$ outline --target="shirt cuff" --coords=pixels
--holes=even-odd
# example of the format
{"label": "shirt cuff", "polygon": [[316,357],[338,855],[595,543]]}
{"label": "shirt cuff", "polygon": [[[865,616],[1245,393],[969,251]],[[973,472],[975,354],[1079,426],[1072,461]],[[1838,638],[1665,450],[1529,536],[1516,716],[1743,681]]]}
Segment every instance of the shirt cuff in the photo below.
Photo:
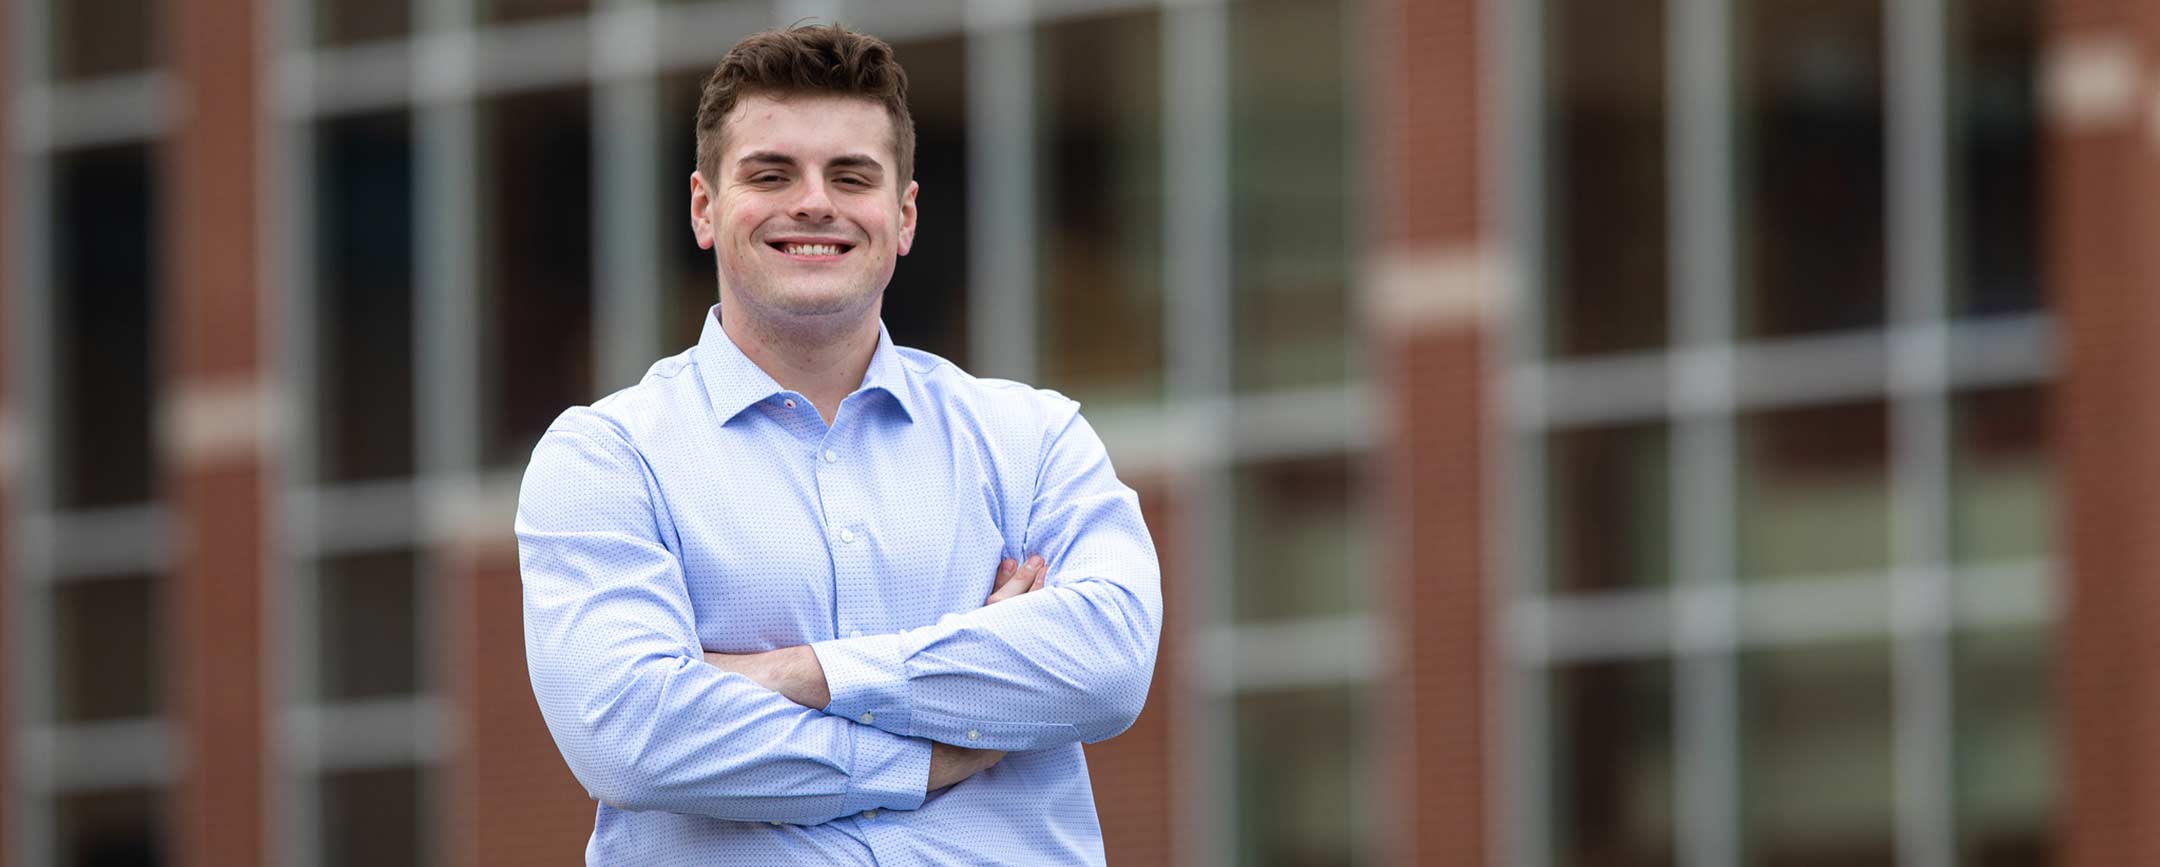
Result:
{"label": "shirt cuff", "polygon": [[926,740],[902,737],[867,726],[853,726],[853,758],[848,788],[842,802],[843,813],[849,815],[873,809],[912,810],[919,808],[926,798],[932,745]]}
{"label": "shirt cuff", "polygon": [[912,734],[912,711],[904,665],[906,637],[900,633],[837,639],[814,643],[812,648],[823,670],[830,698],[824,712],[901,735]]}

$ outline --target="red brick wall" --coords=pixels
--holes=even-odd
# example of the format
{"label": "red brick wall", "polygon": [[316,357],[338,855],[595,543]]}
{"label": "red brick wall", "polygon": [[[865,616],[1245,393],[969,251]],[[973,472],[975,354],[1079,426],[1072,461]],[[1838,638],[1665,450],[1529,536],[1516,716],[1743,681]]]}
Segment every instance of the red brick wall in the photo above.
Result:
{"label": "red brick wall", "polygon": [[1375,198],[1368,307],[1388,312],[1374,318],[1373,368],[1377,373],[1383,431],[1378,509],[1383,543],[1378,613],[1391,631],[1379,695],[1384,704],[1374,765],[1382,770],[1384,817],[1379,863],[1408,865],[1477,865],[1489,862],[1488,813],[1499,800],[1487,787],[1485,568],[1483,497],[1487,320],[1491,250],[1483,209],[1483,50],[1478,0],[1384,0],[1371,8],[1375,143],[1379,156],[1368,184]]}
{"label": "red brick wall", "polygon": [[203,390],[244,396],[228,410],[243,415],[259,409],[246,400],[258,375],[256,320],[265,294],[258,282],[255,138],[259,116],[253,45],[255,10],[253,0],[178,0],[165,14],[179,87],[179,118],[164,167],[173,192],[161,221],[166,230],[165,381],[167,493],[176,516],[178,552],[169,613],[176,637],[171,677],[183,770],[170,804],[173,861],[184,866],[248,867],[266,863],[264,803],[268,736],[263,687],[264,458],[259,424],[240,419],[237,436],[222,437],[213,452],[199,452],[168,422]]}
{"label": "red brick wall", "polygon": [[450,791],[447,829],[450,867],[581,865],[596,807],[567,768],[545,726],[532,693],[524,654],[521,583],[514,541],[505,520],[502,543],[481,545],[452,555],[445,588],[447,643],[451,650],[448,699],[455,708],[447,781]]}
{"label": "red brick wall", "polygon": [[2058,633],[2062,711],[2058,731],[2063,766],[2063,863],[2076,867],[2160,862],[2160,743],[2160,603],[2160,481],[2160,340],[2160,245],[2160,142],[2150,130],[2160,19],[2152,4],[2125,0],[2057,0],[2049,6],[2056,53],[2109,38],[2126,39],[2142,57],[2138,98],[2118,118],[2072,123],[2055,113],[2047,141],[2048,273],[2059,311],[2065,367],[2058,406],[2064,501],[2061,510],[2066,559],[2064,619]]}
{"label": "red brick wall", "polygon": [[1146,707],[1134,725],[1119,737],[1087,747],[1087,757],[1108,863],[1120,867],[1168,864],[1175,850],[1178,812],[1171,780],[1176,713],[1180,637],[1189,634],[1181,608],[1181,540],[1177,535],[1175,504],[1161,483],[1133,482],[1162,565],[1166,616],[1156,669]]}

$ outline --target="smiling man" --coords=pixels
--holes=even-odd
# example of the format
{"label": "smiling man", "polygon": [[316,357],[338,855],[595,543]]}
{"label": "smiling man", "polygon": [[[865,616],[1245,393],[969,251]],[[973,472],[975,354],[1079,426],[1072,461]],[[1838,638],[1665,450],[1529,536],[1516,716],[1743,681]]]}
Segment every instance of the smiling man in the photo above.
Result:
{"label": "smiling man", "polygon": [[905,74],[884,42],[834,25],[761,32],[736,44],[707,80],[697,113],[697,164],[689,182],[691,232],[717,263],[718,295],[697,346],[655,364],[638,385],[561,415],[537,444],[520,496],[518,518],[528,659],[535,696],[567,764],[600,805],[585,859],[591,865],[877,865],[1102,864],[1103,851],[1081,744],[1116,736],[1137,717],[1149,687],[1162,617],[1158,563],[1133,492],[1117,480],[1099,438],[1066,397],[1006,381],[975,378],[936,356],[892,344],[880,321],[884,290],[918,230]]}

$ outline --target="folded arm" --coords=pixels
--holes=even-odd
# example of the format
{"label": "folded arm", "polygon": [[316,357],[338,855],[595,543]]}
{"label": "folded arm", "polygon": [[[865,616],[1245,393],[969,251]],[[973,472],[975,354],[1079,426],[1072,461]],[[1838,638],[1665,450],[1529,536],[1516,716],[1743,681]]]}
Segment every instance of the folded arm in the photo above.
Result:
{"label": "folded arm", "polygon": [[537,446],[521,492],[517,525],[525,603],[526,650],[535,696],[565,761],[593,796],[620,809],[667,811],[729,819],[813,824],[873,808],[908,810],[920,806],[931,781],[931,744],[797,705],[749,678],[704,664],[679,560],[661,542],[652,482],[642,459],[612,427],[595,420],[571,418],[584,423],[550,430]]}
{"label": "folded arm", "polygon": [[1049,580],[1043,589],[902,633],[839,639],[811,644],[829,696],[828,713],[894,733],[957,745],[1012,751],[1107,739],[1129,727],[1141,710],[1152,676],[1162,616],[1158,561],[1133,492],[1117,480],[1101,440],[1076,411],[1048,435],[1024,545],[1047,560]]}

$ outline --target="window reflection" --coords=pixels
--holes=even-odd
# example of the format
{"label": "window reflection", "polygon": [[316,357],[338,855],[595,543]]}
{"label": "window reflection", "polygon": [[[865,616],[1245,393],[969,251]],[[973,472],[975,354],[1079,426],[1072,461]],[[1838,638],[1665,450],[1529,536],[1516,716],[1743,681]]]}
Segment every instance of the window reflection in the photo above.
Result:
{"label": "window reflection", "polygon": [[1042,383],[1095,406],[1154,401],[1162,388],[1161,109],[1159,14],[1149,12],[1056,22],[1039,28],[1036,48],[1038,289],[1037,340],[1041,350]]}
{"label": "window reflection", "polygon": [[1952,544],[1955,560],[1966,562],[2045,557],[2053,551],[2055,496],[2048,430],[2051,409],[2045,387],[2018,387],[1974,392],[1953,397]]}
{"label": "window reflection", "polygon": [[1882,0],[1744,0],[1737,5],[1737,148],[1741,334],[1771,336],[1880,325],[1885,311],[1885,144]]}
{"label": "window reflection", "polygon": [[316,350],[319,355],[316,384],[318,475],[324,482],[411,475],[414,466],[413,277],[413,155],[409,114],[397,112],[335,120],[320,125],[316,145]]}
{"label": "window reflection", "polygon": [[1546,95],[1544,270],[1547,345],[1551,355],[1564,356],[1656,348],[1666,341],[1668,313],[1668,211],[1666,199],[1666,13],[1664,0],[1546,0]]}
{"label": "window reflection", "polygon": [[51,34],[49,45],[52,77],[59,81],[144,71],[162,62],[165,52],[163,41],[163,15],[171,4],[149,0],[56,0],[45,5]]}
{"label": "window reflection", "polygon": [[965,367],[968,359],[969,325],[969,257],[967,63],[965,39],[956,37],[894,45],[895,55],[907,70],[910,82],[910,112],[916,128],[915,174],[920,187],[918,228],[911,253],[900,260],[886,292],[882,315],[895,342],[929,351]]}
{"label": "window reflection", "polygon": [[1361,696],[1349,688],[1338,688],[1247,694],[1235,698],[1237,804],[1236,808],[1239,863],[1275,867],[1345,867],[1365,862],[1357,855],[1368,830],[1356,807],[1368,782],[1363,767],[1365,714],[1359,712]]}
{"label": "window reflection", "polygon": [[1245,390],[1339,382],[1347,376],[1350,361],[1349,252],[1349,208],[1353,197],[1346,98],[1345,13],[1339,0],[1246,0],[1228,5],[1231,60],[1231,268],[1236,387]]}
{"label": "window reflection", "polygon": [[2057,735],[2051,637],[2046,628],[1969,633],[1955,637],[1954,712],[1956,724],[1955,781],[1960,863],[1969,867],[2007,867],[2050,863],[2055,847],[2053,824],[2058,796]]}
{"label": "window reflection", "polygon": [[329,701],[413,694],[419,689],[417,557],[409,550],[333,557],[321,561],[317,585],[318,699]]}
{"label": "window reflection", "polygon": [[1235,482],[1236,556],[1234,560],[1235,616],[1239,621],[1260,621],[1346,613],[1358,605],[1368,578],[1360,508],[1350,463],[1338,456],[1251,466],[1237,470]]}
{"label": "window reflection", "polygon": [[1563,431],[1552,434],[1547,441],[1547,508],[1549,585],[1556,592],[1598,591],[1655,585],[1670,581],[1671,566],[1670,437],[1663,423]]}
{"label": "window reflection", "polygon": [[1670,663],[1659,661],[1585,664],[1558,669],[1551,674],[1552,824],[1554,864],[1560,867],[1649,867],[1674,863],[1672,678]]}
{"label": "window reflection", "polygon": [[1889,563],[1888,416],[1884,403],[1869,403],[1766,412],[1745,417],[1741,423],[1739,483],[1740,560],[1743,578],[1778,577],[1880,569]]}
{"label": "window reflection", "polygon": [[155,222],[161,196],[152,149],[140,144],[68,152],[53,158],[52,224],[57,245],[53,256],[54,380],[52,392],[56,415],[52,432],[54,505],[62,509],[135,503],[150,499],[158,472],[153,444],[154,359],[159,358],[155,331],[161,244]]}
{"label": "window reflection", "polygon": [[1890,659],[1886,645],[1872,643],[1750,651],[1740,657],[1743,863],[1752,867],[1793,867],[1834,864],[1849,867],[1895,864]]}
{"label": "window reflection", "polygon": [[566,408],[593,399],[591,194],[592,180],[589,95],[584,87],[514,95],[482,105],[480,161],[482,296],[483,460],[491,466],[522,466],[545,427]]}
{"label": "window reflection", "polygon": [[126,575],[70,579],[53,586],[51,593],[55,722],[69,723],[141,718],[155,715],[164,704],[161,660],[166,648],[160,605],[161,589],[153,575]]}
{"label": "window reflection", "polygon": [[689,222],[690,173],[696,171],[695,120],[703,82],[710,70],[702,68],[665,77],[659,83],[661,138],[659,144],[657,179],[662,216],[655,254],[660,257],[660,275],[664,288],[661,330],[664,353],[673,354],[697,343],[709,309],[718,303],[717,275],[713,251],[697,247]]}
{"label": "window reflection", "polygon": [[1954,308],[1958,314],[1975,315],[2034,310],[2043,304],[2040,270],[2046,208],[2041,200],[2039,138],[2035,89],[2041,21],[2035,0],[1951,0],[1948,14],[1958,25],[1951,28],[1952,148],[1958,163],[1952,179],[1952,218],[1955,234],[1953,290]]}

